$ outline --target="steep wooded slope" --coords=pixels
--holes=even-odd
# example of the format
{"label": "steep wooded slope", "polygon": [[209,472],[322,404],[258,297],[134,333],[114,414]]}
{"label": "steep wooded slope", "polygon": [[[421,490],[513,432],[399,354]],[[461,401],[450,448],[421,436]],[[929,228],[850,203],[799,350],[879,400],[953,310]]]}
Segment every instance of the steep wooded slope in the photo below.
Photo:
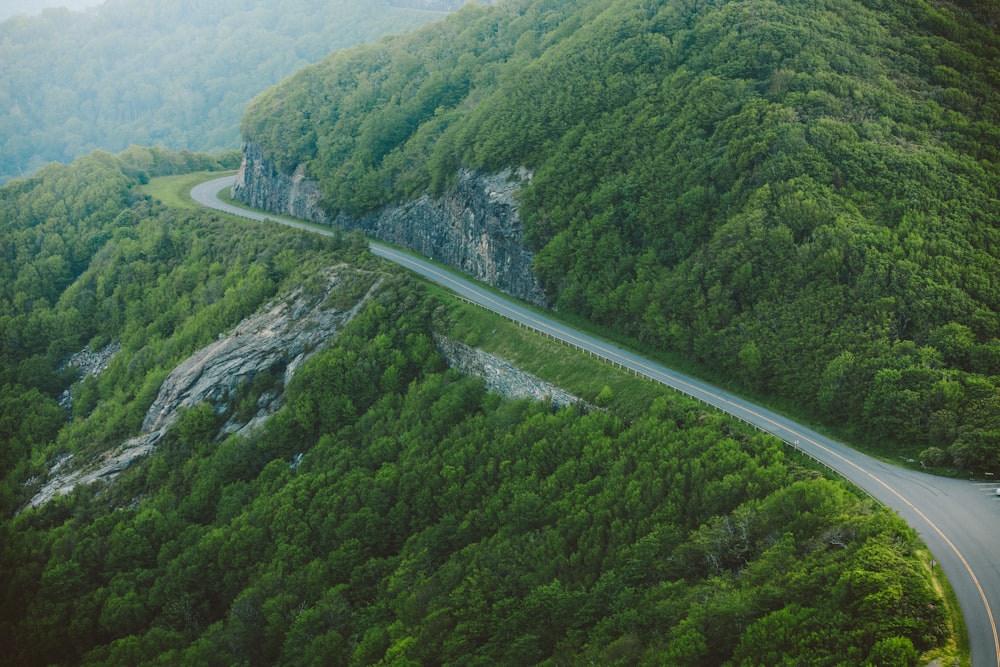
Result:
{"label": "steep wooded slope", "polygon": [[468,7],[442,22],[380,45],[335,54],[256,99],[243,120],[244,138],[260,143],[278,166],[289,172],[301,163],[322,183],[330,212],[358,213],[450,186],[460,166],[496,170],[525,165],[535,174],[524,190],[521,211],[536,260],[535,267],[553,306],[585,316],[660,349],[681,353],[739,387],[793,401],[828,424],[850,426],[881,447],[899,446],[935,465],[952,463],[968,469],[1000,469],[1000,284],[1000,203],[1000,38],[996,3],[867,2],[840,0],[807,4],[775,1],[687,2],[520,0],[490,8]]}
{"label": "steep wooded slope", "polygon": [[[916,534],[888,510],[805,467],[777,441],[674,395],[659,397],[628,422],[604,410],[586,414],[540,402],[508,402],[446,368],[433,343],[435,329],[465,314],[374,259],[358,235],[325,236],[159,205],[136,192],[135,167],[110,154],[97,153],[0,187],[0,247],[13,273],[0,276],[0,650],[0,665],[311,665],[440,664],[466,665],[633,664],[708,665],[773,663],[775,653],[794,664],[862,665],[954,649],[955,628]],[[149,454],[107,484],[97,481],[37,507],[23,507],[55,461],[92,459],[161,421],[166,405],[191,398]],[[287,364],[268,360],[250,378],[240,364],[279,335],[285,306],[297,323],[313,322],[314,310],[343,310],[370,294],[352,321],[288,378],[285,372],[313,344],[288,341]],[[99,379],[55,371],[67,351],[116,348]],[[252,417],[273,401],[279,409],[262,427],[226,436],[219,429]],[[210,355],[220,362],[218,392],[201,384]],[[73,382],[72,423],[53,397]],[[345,279],[332,293],[331,270]]]}

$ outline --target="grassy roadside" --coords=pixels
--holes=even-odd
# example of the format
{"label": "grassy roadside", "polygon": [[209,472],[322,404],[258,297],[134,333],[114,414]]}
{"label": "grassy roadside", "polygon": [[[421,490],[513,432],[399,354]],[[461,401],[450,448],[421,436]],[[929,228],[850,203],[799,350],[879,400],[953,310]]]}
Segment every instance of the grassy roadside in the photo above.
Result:
{"label": "grassy roadside", "polygon": [[491,312],[456,299],[447,298],[447,291],[432,285],[431,292],[442,297],[438,300],[443,304],[435,323],[441,333],[453,339],[503,358],[523,370],[627,419],[639,417],[658,396],[681,397],[677,393],[641,378],[553,339],[524,328]]}
{"label": "grassy roadside", "polygon": [[971,667],[971,656],[967,630],[957,597],[942,569],[931,565],[932,561],[931,554],[924,549],[918,549],[917,556],[930,576],[933,587],[942,600],[946,608],[952,627],[952,640],[945,645],[929,652],[923,656],[921,664],[936,665],[954,665],[958,667]]}
{"label": "grassy roadside", "polygon": [[190,192],[193,187],[211,178],[224,176],[237,173],[233,171],[201,171],[187,174],[167,176],[151,178],[147,184],[140,186],[140,191],[172,208],[190,209],[199,208],[198,204],[191,199]]}

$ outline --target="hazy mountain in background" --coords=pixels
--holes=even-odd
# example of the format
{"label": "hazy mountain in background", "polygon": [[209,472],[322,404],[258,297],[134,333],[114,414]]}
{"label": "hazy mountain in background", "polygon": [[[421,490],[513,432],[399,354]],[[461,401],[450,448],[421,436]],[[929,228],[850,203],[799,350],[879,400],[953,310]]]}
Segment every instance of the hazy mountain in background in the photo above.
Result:
{"label": "hazy mountain in background", "polygon": [[[406,31],[443,15],[458,2],[372,3],[362,0],[291,0],[281,3],[259,3],[248,0],[198,0],[150,5],[136,0],[112,0],[84,13],[55,8],[33,16],[16,16],[0,23],[0,105],[5,117],[0,126],[0,182],[30,174],[49,161],[67,161],[96,149],[119,151],[131,144],[162,145],[178,150],[216,150],[238,147],[238,123],[248,99],[292,72],[340,48],[376,40],[386,34]],[[6,4],[0,15],[41,10],[43,2]],[[78,0],[74,5],[95,4]]]}
{"label": "hazy mountain in background", "polygon": [[[453,11],[465,4],[469,0],[390,0],[387,5],[398,8],[406,8],[430,11]],[[478,4],[493,4],[498,0],[484,0]]]}
{"label": "hazy mountain in background", "polygon": [[36,15],[45,9],[59,7],[74,10],[81,10],[99,5],[103,0],[0,0],[0,21],[16,15]]}

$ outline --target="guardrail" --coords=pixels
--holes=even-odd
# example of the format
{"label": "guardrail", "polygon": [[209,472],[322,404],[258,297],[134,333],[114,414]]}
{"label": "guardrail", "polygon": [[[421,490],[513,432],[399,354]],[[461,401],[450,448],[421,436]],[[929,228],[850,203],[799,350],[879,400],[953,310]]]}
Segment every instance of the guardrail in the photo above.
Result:
{"label": "guardrail", "polygon": [[[667,387],[718,411],[759,431],[777,438],[786,445],[842,478],[841,474],[832,466],[801,446],[797,441],[790,440],[776,432],[731,411],[721,406],[633,367],[614,360],[574,342],[563,338],[519,320],[494,308],[461,295],[453,294],[456,299],[491,312],[525,329],[544,336],[596,358],[616,368],[630,372],[634,375]],[[857,485],[853,485],[878,503],[884,504],[866,490]]]}

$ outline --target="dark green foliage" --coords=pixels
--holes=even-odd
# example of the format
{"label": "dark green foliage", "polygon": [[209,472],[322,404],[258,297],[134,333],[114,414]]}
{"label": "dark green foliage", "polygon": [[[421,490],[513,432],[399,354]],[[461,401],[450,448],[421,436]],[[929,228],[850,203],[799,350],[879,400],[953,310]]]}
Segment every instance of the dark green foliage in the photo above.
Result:
{"label": "dark green foliage", "polygon": [[[3,187],[3,239],[19,275],[54,256],[82,267],[4,292],[4,326],[33,326],[31,339],[4,329],[6,383],[0,391],[4,521],[0,525],[0,638],[4,664],[368,664],[390,662],[521,665],[552,661],[700,664],[766,660],[777,648],[761,638],[785,635],[782,654],[825,664],[887,660],[932,647],[948,638],[948,625],[917,556],[914,536],[900,521],[826,480],[800,481],[778,442],[739,428],[684,401],[660,401],[632,425],[604,412],[587,415],[487,395],[480,382],[446,371],[430,332],[434,304],[403,278],[382,275],[378,292],[338,338],[292,376],[282,410],[251,436],[216,440],[222,417],[207,403],[185,411],[150,456],[100,493],[85,487],[13,517],[34,487],[21,485],[28,475],[43,475],[58,453],[92,456],[134,434],[168,369],[285,289],[312,286],[311,274],[335,261],[368,262],[353,238],[327,238],[268,226],[249,236],[244,223],[221,222],[213,214],[166,211],[132,194],[131,166],[110,155],[98,154]],[[114,340],[122,346],[100,378],[78,382],[72,425],[42,385],[61,381],[52,370],[65,352]],[[936,334],[955,356],[967,347],[967,333],[953,326]],[[280,381],[261,372],[234,399],[255,395]],[[39,218],[38,201],[57,201],[75,212]],[[345,296],[367,291],[372,277],[345,286]],[[24,358],[51,376],[44,382],[25,372]]]}
{"label": "dark green foliage", "polygon": [[[47,248],[78,248],[69,280],[53,273],[5,294],[3,312],[39,333],[28,339],[4,329],[7,383],[0,390],[0,451],[5,467],[0,528],[0,663],[14,665],[79,664],[547,664],[553,661],[605,664],[758,664],[779,650],[763,638],[783,637],[782,655],[807,657],[816,664],[860,664],[933,648],[949,638],[949,622],[918,557],[916,537],[892,514],[860,500],[839,483],[801,476],[779,443],[679,399],[660,400],[631,424],[602,411],[587,415],[528,402],[508,402],[485,392],[481,382],[447,371],[431,336],[435,304],[407,279],[383,273],[345,282],[342,298],[363,293],[378,278],[381,287],[349,325],[289,380],[282,410],[249,436],[216,437],[224,416],[206,403],[186,410],[149,456],[102,489],[85,487],[13,516],[36,486],[21,484],[30,475],[44,475],[59,453],[94,456],[133,436],[169,369],[275,296],[293,288],[311,289],[318,269],[346,261],[375,267],[356,239],[327,237],[165,209],[133,195],[132,167],[109,155],[98,154],[3,187],[3,247],[15,247],[19,273],[50,256]],[[50,370],[65,352],[114,341],[122,346],[100,378],[77,382],[74,422],[22,372],[21,359]],[[236,393],[232,411],[252,411],[242,401],[281,382],[262,371]],[[47,195],[79,212],[39,219],[35,203]],[[958,355],[969,336],[952,326],[937,335]]]}
{"label": "dark green foliage", "polygon": [[336,49],[374,40],[388,33],[414,28],[444,13],[415,10],[393,3],[374,3],[367,0],[299,0],[278,5],[240,0],[200,0],[149,7],[148,3],[126,0],[106,3],[85,13],[52,8],[35,17],[15,17],[0,24],[0,58],[6,69],[0,84],[0,103],[5,121],[0,128],[0,182],[32,173],[51,160],[67,162],[95,149],[120,151],[133,144],[164,145],[170,148],[213,151],[238,148],[238,121],[248,101],[261,90]]}
{"label": "dark green foliage", "polygon": [[[544,405],[505,402],[485,394],[479,382],[445,372],[429,332],[432,304],[401,279],[387,279],[376,297],[330,348],[299,370],[288,387],[286,407],[253,437],[213,442],[221,419],[208,404],[187,410],[152,455],[101,497],[86,488],[10,519],[15,487],[64,423],[63,411],[36,389],[3,388],[3,456],[14,467],[5,484],[0,631],[10,664],[275,663],[367,664],[388,661],[530,664],[561,656],[593,661],[709,661],[768,655],[754,638],[775,624],[822,629],[828,646],[804,643],[786,649],[861,660],[882,655],[901,642],[926,649],[947,636],[943,616],[924,614],[920,622],[886,612],[938,603],[913,555],[913,537],[900,523],[828,482],[794,482],[777,442],[731,428],[687,403],[661,403],[629,427],[607,414],[550,413]],[[83,272],[68,286],[39,281],[54,299],[9,297],[4,308],[27,319],[74,317],[73,339],[53,335],[33,343],[52,354],[90,338],[122,340],[122,350],[99,380],[87,382],[95,412],[61,431],[57,444],[81,454],[112,445],[132,432],[169,366],[243,317],[285,283],[298,284],[339,242],[268,227],[252,238],[205,214],[178,214],[135,201],[114,157],[96,156],[4,188],[7,239],[29,239],[31,203],[48,192],[82,212],[79,224],[69,217],[47,222],[48,244],[82,248]],[[119,186],[119,213],[96,205],[110,190],[86,179],[100,167]],[[88,319],[71,314],[86,292]],[[960,346],[962,331],[941,332]],[[11,360],[31,352],[10,346]],[[298,258],[299,272],[290,270],[289,252]],[[257,392],[274,381],[261,373]]]}
{"label": "dark green foliage", "polygon": [[999,471],[1000,292],[995,289],[1000,243],[995,221],[1000,219],[1000,50],[995,9],[932,2],[736,2],[519,0],[488,8],[468,7],[442,22],[380,45],[336,54],[256,98],[243,120],[244,137],[260,143],[280,168],[290,171],[301,163],[321,182],[331,212],[357,213],[448,186],[460,165],[496,171],[527,165],[534,174],[523,190],[521,211],[539,277],[554,307],[581,315],[658,349],[679,353],[742,390],[775,397],[830,425],[843,427],[883,449],[902,448],[913,455],[933,445],[962,469]]}
{"label": "dark green foliage", "polygon": [[[4,480],[0,488],[0,642],[3,664],[464,664],[906,664],[949,639],[950,623],[920,559],[917,538],[895,515],[792,463],[781,444],[679,399],[660,400],[633,421],[500,399],[445,368],[431,338],[432,303],[404,279],[389,277],[362,313],[289,381],[284,409],[253,435],[215,441],[220,418],[208,404],[188,409],[149,458],[102,491],[86,487],[13,517],[33,487],[21,483],[46,471],[59,453],[93,456],[133,435],[169,369],[247,315],[332,262],[372,263],[355,239],[332,239],[163,208],[134,194],[143,174],[198,167],[187,157],[134,148],[120,159],[101,152],[0,188],[0,433]],[[879,188],[905,187],[870,166],[797,169],[782,156],[810,156],[799,140],[815,136],[859,160],[899,161],[921,146],[872,122],[821,117],[804,136],[805,110],[782,97],[800,75],[784,74],[763,88],[762,77],[824,35],[765,3],[740,32],[747,4],[567,3],[554,1],[464,9],[455,20],[422,32],[456,48],[465,79],[395,47],[419,48],[417,36],[343,54],[330,71],[356,63],[359,105],[377,88],[388,94],[342,136],[276,129],[271,152],[291,166],[310,142],[331,155],[364,149],[353,166],[319,160],[309,166],[369,187],[328,193],[331,207],[357,211],[447,182],[458,165],[528,164],[536,170],[524,204],[541,270],[559,303],[676,349],[716,363],[747,386],[812,397],[845,422],[861,418],[880,434],[952,439],[948,455],[974,466],[996,456],[998,343],[983,334],[996,310],[982,296],[992,283],[945,265],[939,247],[967,250],[960,267],[991,267],[988,217],[974,242],[905,210],[897,220],[857,178],[880,178]],[[101,378],[81,383],[70,425],[52,397],[76,378],[56,371],[66,353],[115,341],[123,347]],[[882,89],[851,78],[852,68],[879,69],[882,52],[840,53],[825,96],[806,92],[816,107],[833,108],[856,86],[861,97]],[[985,215],[971,192],[993,182],[992,165],[953,159],[927,183],[953,183],[955,211]],[[964,79],[966,51],[936,42],[947,100],[971,113],[979,78]],[[311,100],[340,89],[318,86],[312,95],[261,98],[286,112],[312,113]],[[939,11],[926,19],[954,41],[970,28]],[[817,377],[784,374],[781,353],[796,353]],[[920,229],[926,244],[894,244],[903,229]],[[243,389],[248,396],[275,383],[261,373]],[[929,127],[945,160],[948,137],[930,118]],[[662,148],[672,167],[639,151],[645,144]],[[887,33],[908,15],[884,13]],[[604,64],[621,79],[591,77]],[[511,63],[535,70],[521,83]],[[559,89],[580,71],[574,95]],[[930,281],[928,265],[954,280]],[[627,55],[610,48],[617,39],[632,46]],[[318,104],[332,123],[337,106]]]}
{"label": "dark green foliage", "polygon": [[739,429],[685,401],[660,401],[632,425],[600,412],[587,415],[526,402],[506,402],[484,392],[479,381],[446,372],[429,339],[430,307],[406,284],[394,284],[291,380],[288,407],[254,436],[210,444],[216,418],[209,407],[189,411],[152,458],[131,476],[142,501],[132,508],[77,515],[58,525],[44,523],[56,508],[26,513],[5,527],[17,538],[3,543],[4,572],[19,572],[3,617],[17,663],[256,664],[545,664],[553,660],[601,664],[761,664],[775,656],[818,664],[862,664],[936,646],[948,637],[947,620],[915,551],[916,537],[898,518],[859,499],[838,483],[817,479],[797,481],[778,441]]}
{"label": "dark green foliage", "polygon": [[27,477],[33,455],[53,440],[66,421],[66,414],[52,398],[44,395],[37,389],[15,384],[5,384],[0,387],[0,473],[6,478],[0,481],[0,515],[6,516],[16,505],[14,483]]}

